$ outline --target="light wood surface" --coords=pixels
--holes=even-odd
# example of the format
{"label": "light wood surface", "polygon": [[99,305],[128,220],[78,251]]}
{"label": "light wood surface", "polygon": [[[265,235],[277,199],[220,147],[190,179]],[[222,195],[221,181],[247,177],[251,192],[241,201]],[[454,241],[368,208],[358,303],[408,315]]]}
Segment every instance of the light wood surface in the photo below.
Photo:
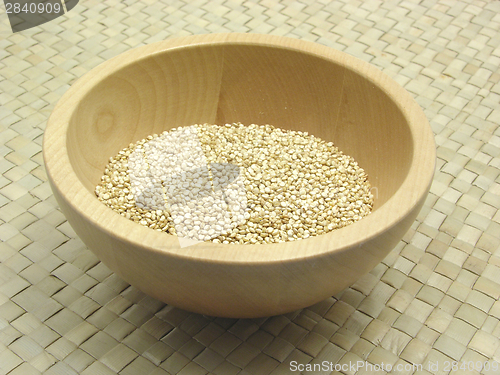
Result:
{"label": "light wood surface", "polygon": [[[379,263],[394,247],[414,221],[427,195],[434,171],[435,147],[433,136],[423,112],[407,92],[387,76],[368,64],[338,51],[313,43],[275,36],[251,34],[212,34],[167,40],[126,52],[98,66],[74,84],[61,99],[50,117],[45,133],[43,149],[48,178],[60,207],[77,234],[104,263],[128,282],[156,298],[183,309],[209,315],[232,317],[255,317],[279,314],[314,304],[349,286]],[[108,158],[125,146],[148,135],[179,126],[205,122],[221,124],[236,121],[244,123],[270,124],[287,129],[304,130],[336,144],[341,150],[354,157],[367,172],[377,195],[374,212],[356,224],[324,235],[300,241],[267,245],[221,245],[206,243],[180,249],[177,238],[145,228],[122,217],[100,203],[93,194]]]}

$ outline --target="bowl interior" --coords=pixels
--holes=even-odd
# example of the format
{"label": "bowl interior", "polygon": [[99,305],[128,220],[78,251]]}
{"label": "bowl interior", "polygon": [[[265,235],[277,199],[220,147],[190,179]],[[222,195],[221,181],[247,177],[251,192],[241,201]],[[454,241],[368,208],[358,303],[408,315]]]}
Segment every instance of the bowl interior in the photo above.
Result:
{"label": "bowl interior", "polygon": [[352,70],[345,62],[290,48],[240,43],[200,44],[169,49],[142,57],[105,76],[92,86],[76,106],[69,123],[66,142],[70,164],[83,184],[91,193],[99,181],[108,159],[130,143],[175,127],[203,123],[220,124],[238,122],[245,124],[269,124],[286,129],[306,131],[327,141],[332,141],[344,152],[354,157],[369,176],[375,198],[374,211],[382,206],[399,188],[408,174],[413,155],[413,146],[411,129],[400,107],[388,93],[359,70]]}

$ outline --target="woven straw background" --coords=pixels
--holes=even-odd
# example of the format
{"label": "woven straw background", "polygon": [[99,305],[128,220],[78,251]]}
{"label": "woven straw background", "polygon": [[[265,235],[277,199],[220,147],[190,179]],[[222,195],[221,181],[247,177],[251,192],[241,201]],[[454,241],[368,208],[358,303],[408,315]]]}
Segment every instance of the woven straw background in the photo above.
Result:
{"label": "woven straw background", "polygon": [[[12,34],[4,7],[0,5],[0,252],[0,374],[18,375],[45,374],[108,374],[195,375],[210,374],[273,375],[294,373],[291,364],[344,364],[343,374],[383,374],[387,372],[345,366],[356,361],[394,366],[390,374],[499,374],[491,368],[500,358],[500,1],[356,1],[263,1],[83,0],[71,12],[44,25]],[[425,206],[409,232],[381,264],[351,287],[314,306],[287,315],[251,320],[220,319],[189,313],[158,302],[125,283],[98,260],[76,236],[57,207],[45,176],[40,146],[46,121],[58,99],[77,78],[107,59],[134,47],[175,36],[230,31],[276,34],[313,41],[342,50],[377,66],[407,89],[423,108],[435,134],[438,157],[435,179]],[[454,360],[474,365],[470,370],[444,368]],[[423,364],[423,371],[399,366],[410,363]],[[321,370],[303,373],[326,374],[331,372]]]}

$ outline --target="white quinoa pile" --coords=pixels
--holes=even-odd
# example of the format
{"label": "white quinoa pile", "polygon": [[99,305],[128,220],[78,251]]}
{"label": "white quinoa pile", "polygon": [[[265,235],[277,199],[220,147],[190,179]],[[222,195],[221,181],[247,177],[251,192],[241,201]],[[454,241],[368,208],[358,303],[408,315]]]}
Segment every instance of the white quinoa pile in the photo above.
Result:
{"label": "white quinoa pile", "polygon": [[[326,142],[305,132],[284,130],[268,125],[244,125],[236,123],[223,126],[205,124],[173,129],[158,135],[152,135],[125,148],[110,160],[95,192],[99,200],[126,218],[153,229],[193,239],[221,243],[253,244],[292,241],[322,234],[352,224],[370,213],[374,203],[366,173],[351,157],[344,154],[330,142]],[[195,146],[190,145],[182,163],[169,163],[180,167],[161,168],[182,152],[183,138],[192,141],[193,134],[196,138]],[[174,134],[182,134],[177,139]],[[168,170],[173,175],[165,175]],[[230,193],[224,195],[224,189]]]}

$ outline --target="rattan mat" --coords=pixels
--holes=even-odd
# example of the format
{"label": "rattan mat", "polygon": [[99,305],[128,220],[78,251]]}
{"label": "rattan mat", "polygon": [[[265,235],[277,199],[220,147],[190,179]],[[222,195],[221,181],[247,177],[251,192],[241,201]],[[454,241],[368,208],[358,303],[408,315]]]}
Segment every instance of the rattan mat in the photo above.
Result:
{"label": "rattan mat", "polygon": [[[96,374],[183,375],[212,374],[271,375],[297,373],[328,374],[332,371],[347,374],[493,374],[500,359],[500,83],[500,1],[492,1],[258,1],[144,1],[81,1],[73,10],[49,23],[13,34],[4,8],[0,5],[0,236],[0,374],[18,375],[45,374]],[[434,183],[423,210],[398,246],[375,269],[351,287],[315,306],[282,316],[250,320],[221,319],[193,314],[162,304],[125,283],[100,262],[76,236],[55,203],[44,172],[41,150],[43,131],[54,104],[76,79],[103,61],[133,47],[175,36],[230,31],[276,34],[313,41],[342,50],[379,67],[407,89],[423,108],[435,134],[438,162]]]}

